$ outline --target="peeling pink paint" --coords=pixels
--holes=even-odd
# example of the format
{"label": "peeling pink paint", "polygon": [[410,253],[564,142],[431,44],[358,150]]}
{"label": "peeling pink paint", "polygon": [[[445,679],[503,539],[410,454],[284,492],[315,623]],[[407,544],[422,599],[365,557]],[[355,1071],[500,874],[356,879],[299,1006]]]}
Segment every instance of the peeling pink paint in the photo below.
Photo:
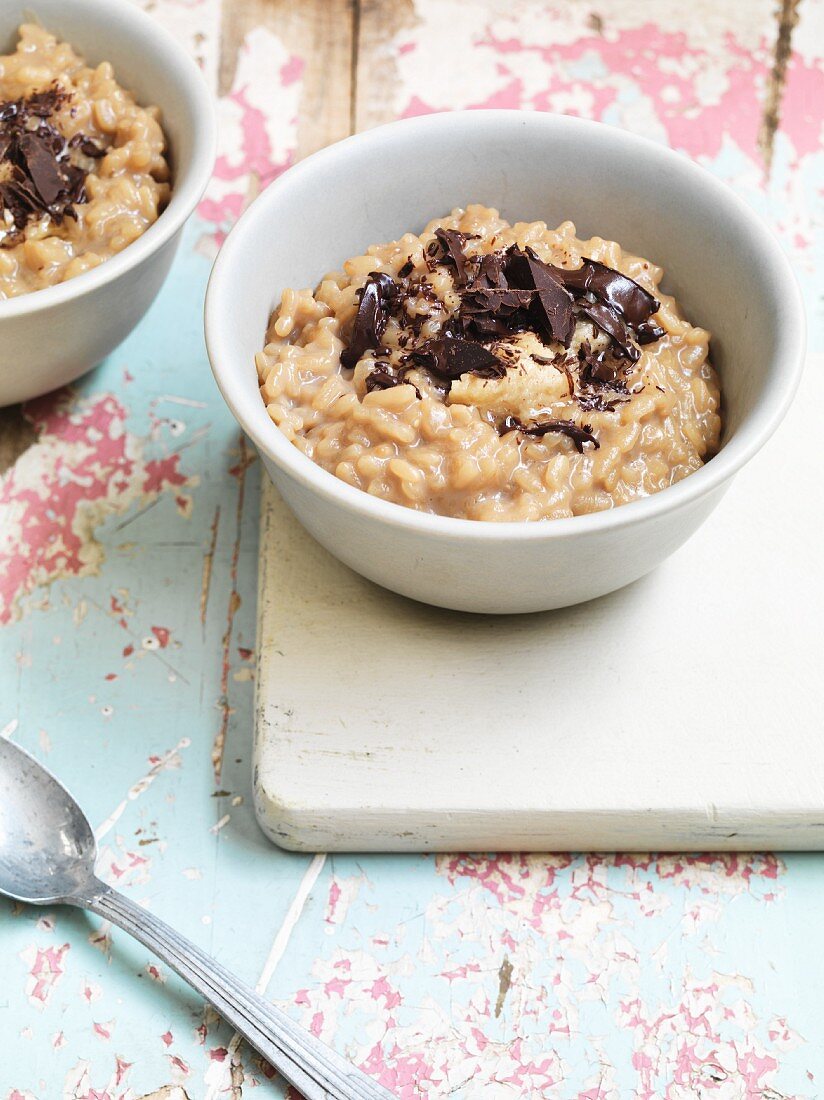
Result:
{"label": "peeling pink paint", "polygon": [[[642,101],[649,106],[646,112],[663,130],[668,144],[698,159],[714,159],[729,139],[751,159],[759,163],[758,138],[765,84],[772,61],[772,44],[765,39],[756,50],[741,44],[731,29],[723,35],[723,70],[719,65],[721,43],[715,41],[712,52],[685,33],[649,21],[603,34],[585,34],[570,42],[560,40],[550,45],[536,44],[530,35],[500,37],[493,18],[473,36],[472,51],[478,57],[494,56],[497,85],[472,102],[461,104],[469,108],[535,109],[624,123],[624,106]],[[824,71],[820,63],[808,64],[795,53],[790,61],[782,114],[781,131],[791,142],[796,158],[817,152],[820,147],[820,122],[814,108],[824,97]],[[448,81],[408,86],[407,97],[399,111],[401,118],[450,109]],[[400,59],[415,51],[419,42],[401,38],[394,46]],[[522,72],[525,62],[539,65],[528,88]],[[544,8],[543,17],[548,20],[559,18],[550,6]],[[704,90],[701,77],[712,77],[711,90]]]}
{"label": "peeling pink paint", "polygon": [[170,637],[170,632],[168,628],[160,626],[151,626],[151,632],[157,640],[161,648],[166,648],[168,645]]}
{"label": "peeling pink paint", "polygon": [[284,65],[280,68],[280,80],[282,85],[287,87],[301,79],[304,71],[305,65],[303,59],[296,55],[292,55]]}
{"label": "peeling pink paint", "polygon": [[104,554],[93,534],[109,515],[123,512],[135,504],[147,505],[169,491],[179,497],[187,510],[191,501],[179,492],[193,483],[181,470],[179,455],[147,460],[144,456],[144,441],[126,430],[127,410],[113,394],[103,394],[90,398],[79,398],[72,390],[63,390],[28,405],[27,416],[38,432],[38,440],[6,474],[0,484],[0,626],[18,615],[21,597],[59,578],[88,576],[98,572]]}
{"label": "peeling pink paint", "polygon": [[23,952],[24,959],[29,963],[28,978],[26,986],[26,993],[31,1003],[43,1006],[47,1004],[53,992],[54,988],[65,972],[65,957],[70,948],[69,943],[65,943],[60,947],[38,948],[34,947],[28,948]]}
{"label": "peeling pink paint", "polygon": [[[273,109],[273,96],[286,98],[293,106],[286,109],[296,111],[305,64],[304,59],[295,54],[283,54],[282,43],[269,33],[265,42],[253,31],[241,47],[234,86],[222,101],[221,112],[224,135],[210,187],[198,207],[200,217],[216,226],[212,245],[220,246],[228,229],[240,214],[251,196],[269,183],[294,162],[297,127],[297,118],[280,119],[277,147],[273,141],[267,113]],[[273,50],[285,58],[273,71],[272,59]]]}
{"label": "peeling pink paint", "polygon": [[337,881],[333,878],[330,885],[327,906],[327,912],[325,917],[326,923],[334,923],[335,910],[341,896],[341,891]]}
{"label": "peeling pink paint", "polygon": [[177,1055],[167,1055],[168,1061],[172,1067],[185,1077],[189,1076],[191,1070],[187,1062]]}

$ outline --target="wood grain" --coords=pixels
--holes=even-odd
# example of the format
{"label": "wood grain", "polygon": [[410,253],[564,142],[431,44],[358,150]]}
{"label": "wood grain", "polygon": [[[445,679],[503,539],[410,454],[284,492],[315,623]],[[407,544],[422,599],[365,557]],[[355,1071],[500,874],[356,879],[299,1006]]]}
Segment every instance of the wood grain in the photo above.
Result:
{"label": "wood grain", "polygon": [[[394,65],[388,45],[395,33],[415,19],[412,0],[311,0],[300,4],[285,0],[245,0],[224,16],[221,86],[230,87],[236,54],[245,32],[263,23],[279,35],[287,47],[304,59],[297,156],[301,158],[353,132],[388,121],[393,117],[392,83],[395,78]],[[272,607],[278,595],[273,585],[280,583],[276,569],[274,527],[280,522],[282,504],[268,479],[264,479],[261,506],[260,544],[261,548],[258,607]]]}
{"label": "wood grain", "polygon": [[303,65],[298,154],[301,158],[351,133],[351,95],[354,48],[353,29],[357,12],[354,0],[224,0],[219,71],[219,91],[224,94],[231,88],[237,64],[237,55],[246,35],[255,28],[266,27],[278,36],[290,52],[302,57]]}
{"label": "wood grain", "polygon": [[767,83],[762,119],[758,137],[759,148],[763,158],[767,175],[771,173],[775,137],[780,125],[781,109],[789,62],[792,50],[792,37],[799,18],[800,0],[782,0],[776,14],[777,26],[773,65]]}
{"label": "wood grain", "polygon": [[[348,136],[353,130],[354,74],[358,59],[356,27],[359,20],[358,0],[305,0],[296,4],[290,0],[246,0],[225,10],[221,67],[221,86],[231,86],[236,54],[246,31],[262,23],[277,33],[288,49],[304,60],[299,120],[297,158],[302,158],[330,143]],[[261,553],[258,586],[258,607],[271,606],[278,595],[272,586],[275,580],[273,527],[277,522],[282,506],[272,483],[264,477],[261,504],[260,535]]]}
{"label": "wood grain", "polygon": [[22,406],[16,405],[0,409],[0,475],[13,465],[23,452],[36,441],[36,433],[30,421],[23,416]]}
{"label": "wood grain", "polygon": [[400,30],[414,25],[416,17],[412,0],[360,0],[356,31],[355,53],[357,60],[353,101],[353,129],[359,131],[391,121],[395,118],[395,89],[397,78],[394,57],[389,45]]}

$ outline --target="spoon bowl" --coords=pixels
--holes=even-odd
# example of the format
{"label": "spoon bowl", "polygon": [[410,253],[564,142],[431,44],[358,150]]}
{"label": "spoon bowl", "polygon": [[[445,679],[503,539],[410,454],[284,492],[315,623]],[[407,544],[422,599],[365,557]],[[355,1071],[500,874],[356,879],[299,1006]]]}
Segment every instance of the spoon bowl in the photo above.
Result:
{"label": "spoon bowl", "polygon": [[5,738],[0,738],[0,891],[18,901],[34,904],[46,904],[66,901],[93,882],[96,842],[88,820],[67,790],[26,752]]}
{"label": "spoon bowl", "polygon": [[0,892],[18,901],[34,904],[66,903],[89,910],[124,929],[163,960],[211,1004],[307,1100],[391,1100],[390,1093],[303,1028],[169,926],[95,877],[96,841],[89,822],[69,792],[27,752],[0,735]]}

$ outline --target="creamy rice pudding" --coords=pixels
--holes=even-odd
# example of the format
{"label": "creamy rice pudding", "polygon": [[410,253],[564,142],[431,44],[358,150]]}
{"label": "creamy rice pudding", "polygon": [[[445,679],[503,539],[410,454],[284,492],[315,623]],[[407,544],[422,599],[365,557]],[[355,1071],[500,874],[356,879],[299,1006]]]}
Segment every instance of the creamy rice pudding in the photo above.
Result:
{"label": "creamy rice pudding", "polygon": [[262,397],[275,424],[306,455],[341,479],[375,496],[421,510],[477,520],[533,520],[566,517],[607,509],[662,490],[698,469],[718,449],[721,429],[719,384],[708,358],[709,333],[684,320],[673,298],[658,292],[663,270],[603,239],[580,240],[571,221],[552,231],[542,222],[508,224],[494,209],[473,204],[391,243],[374,246],[324,278],[315,291],[286,289],[270,321],[265,346],[256,359]]}
{"label": "creamy rice pudding", "polygon": [[156,107],[139,107],[131,94],[117,83],[111,65],[106,62],[90,69],[70,46],[35,24],[23,24],[15,53],[0,57],[0,300],[63,282],[107,260],[135,240],[155,221],[169,198],[169,167],[164,155],[165,141]]}

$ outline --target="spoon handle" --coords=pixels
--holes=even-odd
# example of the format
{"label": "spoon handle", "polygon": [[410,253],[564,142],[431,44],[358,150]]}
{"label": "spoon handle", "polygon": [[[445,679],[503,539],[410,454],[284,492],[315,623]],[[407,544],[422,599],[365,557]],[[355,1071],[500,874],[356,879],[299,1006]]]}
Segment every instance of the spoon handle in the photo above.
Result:
{"label": "spoon handle", "polygon": [[83,901],[83,905],[129,933],[171,967],[207,1001],[308,1100],[392,1100],[391,1094],[238,979],[216,961],[152,914],[104,884]]}

